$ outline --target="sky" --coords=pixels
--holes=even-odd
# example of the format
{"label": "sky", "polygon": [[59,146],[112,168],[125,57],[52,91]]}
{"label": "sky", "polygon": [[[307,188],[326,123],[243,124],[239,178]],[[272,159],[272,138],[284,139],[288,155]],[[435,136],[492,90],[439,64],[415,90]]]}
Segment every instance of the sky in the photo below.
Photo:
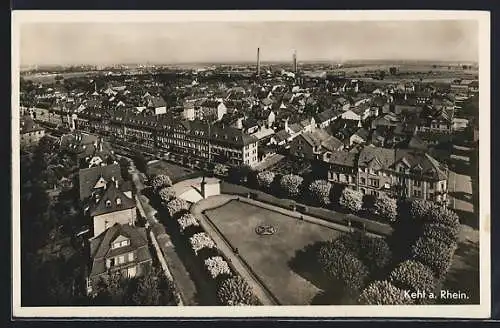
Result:
{"label": "sky", "polygon": [[478,61],[478,25],[476,20],[407,21],[341,21],[319,22],[232,22],[120,23],[24,23],[20,30],[20,65],[53,65],[98,64],[147,63],[163,64],[256,61],[256,48],[260,47],[262,62],[291,60],[293,51],[297,52],[298,61],[326,60],[331,61],[366,60],[428,60],[451,61]]}

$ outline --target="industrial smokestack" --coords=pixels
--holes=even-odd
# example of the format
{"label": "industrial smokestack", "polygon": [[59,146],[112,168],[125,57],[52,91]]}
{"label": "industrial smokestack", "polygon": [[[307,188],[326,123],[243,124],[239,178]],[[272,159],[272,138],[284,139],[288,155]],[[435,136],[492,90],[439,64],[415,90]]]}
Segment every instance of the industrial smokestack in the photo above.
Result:
{"label": "industrial smokestack", "polygon": [[257,51],[257,75],[260,75],[260,48],[258,48]]}
{"label": "industrial smokestack", "polygon": [[296,73],[297,73],[297,56],[296,51],[294,51],[293,56],[293,72]]}

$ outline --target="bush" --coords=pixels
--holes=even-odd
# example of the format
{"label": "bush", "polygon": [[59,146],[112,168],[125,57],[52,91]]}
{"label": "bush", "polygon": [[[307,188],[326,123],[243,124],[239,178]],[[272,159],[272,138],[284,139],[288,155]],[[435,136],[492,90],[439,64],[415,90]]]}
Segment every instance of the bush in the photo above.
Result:
{"label": "bush", "polygon": [[336,247],[335,243],[328,243],[320,248],[318,256],[318,261],[326,275],[331,278],[338,280],[342,284],[343,288],[347,289],[353,292],[360,290],[364,285],[365,281],[368,276],[368,271],[366,267],[353,253],[342,248]]}
{"label": "bush", "polygon": [[154,189],[155,190],[159,190],[165,187],[169,187],[172,186],[172,182],[170,178],[166,175],[162,174],[156,176],[151,179],[151,185]]}
{"label": "bush", "polygon": [[207,270],[210,274],[210,276],[214,279],[221,275],[231,275],[231,271],[227,262],[220,256],[216,256],[208,258],[204,261]]}
{"label": "bush", "polygon": [[409,205],[409,215],[415,220],[423,220],[434,205],[434,204],[426,200],[420,199],[414,199]]}
{"label": "bush", "polygon": [[160,198],[163,203],[167,203],[176,197],[176,194],[174,189],[172,188],[174,187],[165,187],[159,190],[158,194]]}
{"label": "bush", "polygon": [[235,276],[224,280],[220,285],[217,291],[217,299],[220,305],[238,306],[243,305],[258,305],[259,303],[258,299],[254,294],[251,288],[245,280],[239,276]]}
{"label": "bush", "polygon": [[383,195],[382,196],[376,197],[373,204],[373,213],[393,223],[396,219],[398,214],[398,210],[397,203],[396,199]]}
{"label": "bush", "polygon": [[456,248],[456,244],[448,245],[438,240],[425,237],[420,237],[412,247],[412,259],[419,261],[429,266],[433,271],[436,277],[440,279],[444,277],[450,268],[453,255]]}
{"label": "bush", "polygon": [[241,183],[245,183],[247,182],[250,175],[253,171],[252,167],[248,165],[241,165],[243,166],[231,167],[228,170],[228,176],[231,181],[238,184]]}
{"label": "bush", "polygon": [[205,232],[201,232],[192,236],[189,240],[192,248],[196,255],[198,255],[198,252],[204,248],[209,248],[211,249],[216,247],[215,243]]}
{"label": "bush", "polygon": [[385,238],[372,237],[360,232],[353,232],[355,233],[344,234],[332,242],[332,247],[346,251],[351,253],[361,260],[367,268],[370,274],[380,272],[381,269],[385,268],[392,258],[392,253],[388,244]]}
{"label": "bush", "polygon": [[271,171],[263,171],[258,173],[257,172],[256,179],[258,184],[260,188],[268,189],[270,188],[273,182],[275,177],[275,173]]}
{"label": "bush", "polygon": [[218,163],[214,165],[213,171],[214,175],[220,176],[224,176],[227,174],[229,169],[228,166],[227,166],[223,164]]}
{"label": "bush", "polygon": [[358,299],[358,303],[364,305],[402,305],[413,304],[412,299],[405,297],[404,291],[396,287],[389,282],[384,280],[385,281],[375,281],[371,283],[368,287],[363,290]]}
{"label": "bush", "polygon": [[183,210],[187,210],[189,209],[189,205],[185,200],[178,198],[174,198],[174,199],[168,202],[166,207],[169,213],[169,215],[172,219],[177,214]]}
{"label": "bush", "polygon": [[425,221],[431,223],[437,223],[450,226],[455,227],[460,225],[459,217],[454,211],[442,206],[434,205],[427,213],[425,217]]}
{"label": "bush", "polygon": [[300,188],[303,181],[303,179],[301,176],[290,174],[283,176],[280,181],[280,186],[282,191],[290,198],[294,198],[298,196],[300,192]]}
{"label": "bush", "polygon": [[332,187],[330,182],[323,180],[316,180],[311,183],[308,188],[312,199],[323,206],[328,206],[330,203],[330,194]]}
{"label": "bush", "polygon": [[389,277],[390,281],[396,286],[402,289],[413,291],[411,292],[425,291],[426,293],[434,291],[436,282],[431,268],[418,261],[411,260],[407,260],[400,263],[391,273]]}
{"label": "bush", "polygon": [[390,248],[385,238],[371,237],[365,235],[362,241],[360,249],[359,257],[362,261],[368,268],[371,274],[377,274],[389,264],[392,258],[392,253]]}
{"label": "bush", "polygon": [[361,210],[363,203],[363,195],[360,191],[356,191],[349,188],[345,188],[342,192],[342,193],[339,200],[339,204],[344,208],[350,211],[355,213]]}
{"label": "bush", "polygon": [[180,228],[181,232],[184,232],[185,229],[191,226],[199,226],[199,223],[197,219],[190,213],[185,213],[177,220],[179,225],[179,230]]}
{"label": "bush", "polygon": [[443,224],[437,223],[428,223],[423,225],[422,236],[429,238],[438,240],[450,246],[458,242],[460,226],[459,225],[455,226],[451,226]]}

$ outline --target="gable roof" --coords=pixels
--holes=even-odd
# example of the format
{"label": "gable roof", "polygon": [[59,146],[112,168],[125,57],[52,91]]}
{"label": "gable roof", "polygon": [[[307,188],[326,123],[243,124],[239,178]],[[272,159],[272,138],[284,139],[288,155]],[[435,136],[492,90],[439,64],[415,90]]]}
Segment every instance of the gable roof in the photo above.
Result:
{"label": "gable roof", "polygon": [[422,174],[429,177],[440,180],[447,180],[447,175],[446,170],[440,162],[435,159],[427,153],[420,151],[409,149],[397,149],[395,156],[395,163],[403,161],[409,165],[411,169],[420,168]]}
{"label": "gable roof", "polygon": [[[90,276],[95,276],[106,272],[105,259],[135,251],[134,262],[138,263],[151,260],[151,255],[148,249],[147,237],[145,228],[141,228],[125,224],[124,225],[117,223],[95,238],[90,240],[90,255],[92,259],[92,266]],[[111,250],[111,244],[119,235],[126,237],[130,240],[130,245]]]}
{"label": "gable roof", "polygon": [[120,167],[117,163],[104,166],[97,166],[79,170],[79,178],[80,200],[83,200],[87,198],[91,195],[96,182],[102,177],[107,181],[111,181],[113,177],[120,182],[123,180],[121,173]]}
{"label": "gable roof", "polygon": [[136,206],[135,201],[127,197],[112,181],[108,181],[105,192],[103,194],[99,199],[97,203],[91,203],[89,208],[91,217],[123,210],[135,208]]}
{"label": "gable roof", "polygon": [[339,151],[335,151],[333,152],[329,152],[325,154],[325,160],[329,163],[336,165],[343,166],[345,166],[353,168],[356,166],[356,160],[357,154],[353,152]]}
{"label": "gable roof", "polygon": [[374,161],[378,162],[382,168],[387,169],[392,166],[395,161],[395,149],[380,148],[382,147],[365,146],[361,151],[359,155],[358,166],[366,166]]}

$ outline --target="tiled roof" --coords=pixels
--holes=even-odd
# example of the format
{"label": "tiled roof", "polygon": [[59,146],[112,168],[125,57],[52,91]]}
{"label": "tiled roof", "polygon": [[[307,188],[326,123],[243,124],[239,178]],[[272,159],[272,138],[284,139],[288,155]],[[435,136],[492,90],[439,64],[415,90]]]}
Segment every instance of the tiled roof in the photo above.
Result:
{"label": "tiled roof", "polygon": [[395,163],[403,160],[410,165],[410,169],[414,169],[419,168],[422,174],[441,180],[447,180],[447,174],[445,168],[435,159],[425,152],[408,149],[397,149],[395,153]]}
{"label": "tiled roof", "polygon": [[83,200],[87,198],[92,194],[92,190],[100,177],[107,181],[111,181],[111,178],[114,178],[120,182],[123,180],[121,174],[120,166],[117,164],[109,164],[111,165],[91,167],[93,168],[81,169],[79,172],[79,178],[80,200]]}
{"label": "tiled roof", "polygon": [[[135,251],[134,262],[138,263],[152,260],[148,247],[146,229],[128,225],[122,225],[117,223],[95,238],[90,241],[92,264],[90,276],[95,276],[106,272],[106,258],[113,257],[122,254],[126,254],[132,251]],[[111,250],[111,244],[118,236],[124,236],[130,240],[130,245],[122,248]]]}
{"label": "tiled roof", "polygon": [[383,167],[381,168],[387,169],[392,166],[395,160],[395,149],[391,149],[369,146],[365,146],[361,151],[359,156],[358,165],[361,166],[368,166],[371,162],[375,161],[379,163]]}
{"label": "tiled roof", "polygon": [[327,153],[325,158],[327,162],[336,165],[349,167],[354,168],[356,165],[357,154],[352,152],[340,151],[334,151],[336,152],[331,152]]}
{"label": "tiled roof", "polygon": [[33,121],[33,119],[29,116],[23,116],[20,120],[20,134],[33,132],[36,131],[40,131],[44,129],[40,127]]}
{"label": "tiled roof", "polygon": [[108,181],[107,188],[103,194],[99,199],[97,203],[91,203],[89,208],[91,217],[123,210],[135,208],[136,204],[134,200],[127,197],[112,181]]}

